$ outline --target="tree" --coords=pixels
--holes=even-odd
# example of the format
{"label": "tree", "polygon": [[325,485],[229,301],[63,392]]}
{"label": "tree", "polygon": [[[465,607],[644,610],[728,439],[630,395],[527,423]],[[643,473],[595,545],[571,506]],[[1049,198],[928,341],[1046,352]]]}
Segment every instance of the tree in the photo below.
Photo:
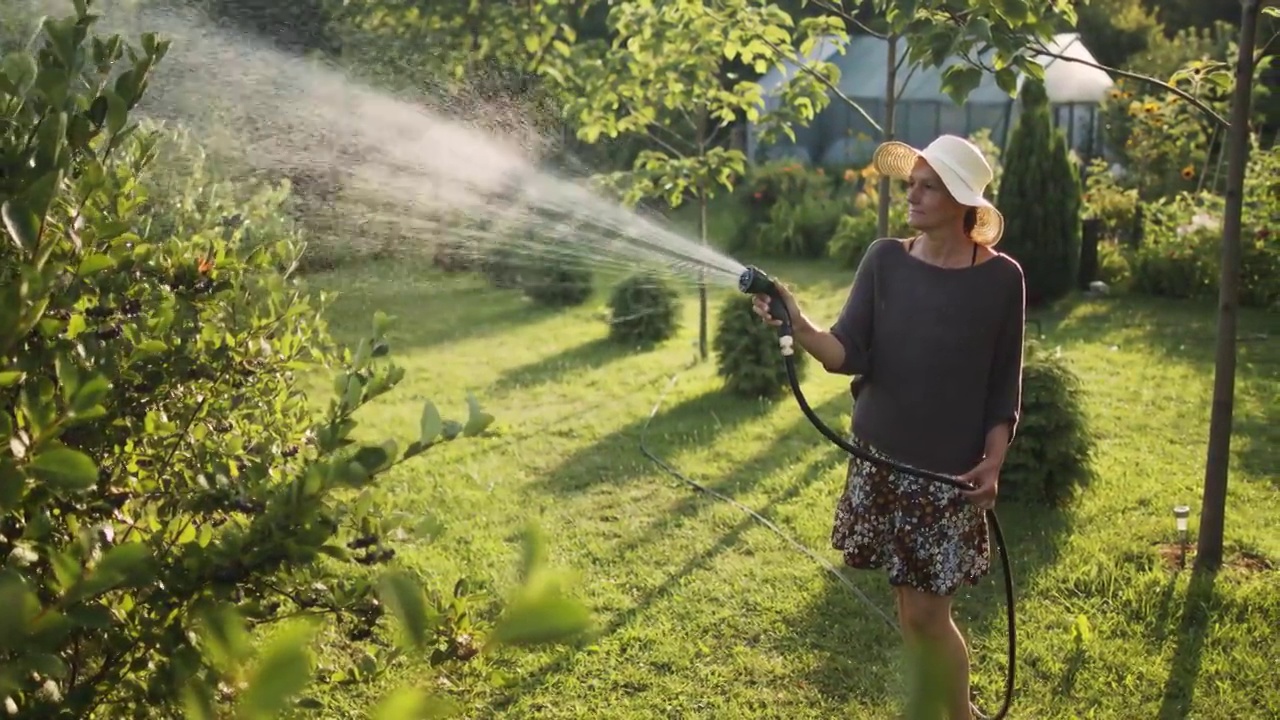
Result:
{"label": "tree", "polygon": [[[1261,17],[1280,18],[1280,7],[1262,7],[1259,0],[1240,0],[1240,31],[1234,62],[1194,60],[1166,81],[1050,52],[1042,45],[1031,47],[1034,52],[1061,60],[1085,64],[1165,90],[1193,106],[1225,133],[1227,164],[1223,218],[1213,395],[1205,464],[1203,493],[1196,561],[1197,568],[1211,571],[1221,565],[1223,557],[1226,494],[1228,483],[1237,354],[1237,314],[1239,303],[1242,253],[1241,240],[1244,177],[1251,142],[1250,117],[1255,71],[1261,59],[1257,41]],[[1196,96],[1195,90],[1207,88],[1230,92],[1228,117],[1223,117],[1210,102]]]}
{"label": "tree", "polygon": [[[319,624],[350,644],[346,677],[364,683],[405,653],[420,653],[432,663],[473,656],[481,645],[457,634],[472,627],[464,583],[444,598],[432,598],[411,574],[373,568],[392,559],[398,530],[438,532],[419,518],[389,513],[373,495],[381,475],[402,462],[418,461],[446,441],[481,433],[494,420],[471,398],[466,421],[447,420],[427,402],[411,443],[365,437],[356,417],[362,407],[395,387],[406,373],[392,362],[387,332],[393,319],[378,312],[354,350],[333,347],[318,303],[291,277],[300,253],[298,237],[283,219],[284,189],[213,176],[181,134],[138,124],[131,116],[170,43],[148,32],[134,46],[118,35],[91,35],[96,18],[80,0],[73,15],[46,19],[29,47],[6,55],[0,69],[0,560],[0,707],[25,717],[215,716],[275,717],[297,703],[312,680],[309,646]],[[588,613],[549,584],[536,548],[526,554],[525,585],[483,644],[492,648],[561,636],[583,627]],[[428,700],[412,689],[395,696],[384,717],[402,717]],[[329,404],[316,408],[310,382],[317,371],[332,378]],[[402,644],[392,647],[375,633],[392,615]],[[250,640],[253,627],[272,637],[256,654]]]}
{"label": "tree", "polygon": [[1007,147],[997,205],[1007,221],[1002,247],[1020,262],[1025,273],[1028,303],[1035,305],[1055,300],[1067,294],[1075,284],[1079,260],[1081,237],[1080,207],[1081,192],[1079,175],[1070,158],[1064,132],[1052,126],[1047,95],[1042,81],[1027,80],[1020,93],[1022,110]]}
{"label": "tree", "polygon": [[[729,63],[741,62],[761,73],[793,55],[798,44],[803,54],[817,31],[839,31],[838,25],[819,19],[797,23],[775,6],[763,6],[743,0],[721,0],[713,6],[702,0],[673,0],[663,3],[641,2],[617,4],[607,18],[612,41],[584,43],[576,47],[572,74],[566,77],[566,121],[577,128],[577,136],[588,143],[626,135],[640,135],[653,145],[640,153],[631,169],[600,178],[632,206],[646,198],[661,198],[674,209],[691,197],[698,205],[698,235],[703,246],[707,244],[707,209],[719,186],[731,189],[733,178],[745,172],[746,159],[743,151],[725,146],[726,132],[738,120],[758,121],[763,114],[763,89],[759,83],[741,78],[729,71]],[[826,102],[825,88],[811,77],[828,77],[830,65],[811,69],[811,75],[789,84],[767,121],[766,134],[790,131],[791,121],[809,122]],[[704,360],[708,355],[706,286],[700,275],[699,351]],[[686,258],[697,265],[697,256]]]}

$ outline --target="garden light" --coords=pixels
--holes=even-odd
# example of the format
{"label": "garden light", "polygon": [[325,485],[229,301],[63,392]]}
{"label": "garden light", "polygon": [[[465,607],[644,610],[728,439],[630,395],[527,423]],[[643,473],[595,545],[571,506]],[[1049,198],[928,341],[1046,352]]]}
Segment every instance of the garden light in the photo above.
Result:
{"label": "garden light", "polygon": [[1180,548],[1180,564],[1185,566],[1186,551],[1187,547],[1188,521],[1190,510],[1189,506],[1185,505],[1177,505],[1173,509]]}

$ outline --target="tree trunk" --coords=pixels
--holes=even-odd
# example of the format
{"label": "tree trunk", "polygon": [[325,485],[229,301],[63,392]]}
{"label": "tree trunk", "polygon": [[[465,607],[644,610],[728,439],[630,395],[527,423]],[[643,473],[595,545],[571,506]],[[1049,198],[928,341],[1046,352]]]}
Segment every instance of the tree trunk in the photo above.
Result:
{"label": "tree trunk", "polygon": [[1260,9],[1259,0],[1241,0],[1241,30],[1228,136],[1228,159],[1221,253],[1221,268],[1214,384],[1197,549],[1196,568],[1211,571],[1222,565],[1224,522],[1233,413],[1235,371],[1237,362],[1237,317],[1241,263],[1241,236],[1243,183],[1251,137],[1249,119],[1257,26]]}
{"label": "tree trunk", "polygon": [[[704,270],[700,269],[698,280],[699,308],[699,358],[704,361],[708,358],[708,301]],[[699,208],[698,229],[700,241],[703,246],[708,245],[707,219],[708,213],[708,200],[705,179],[700,177],[696,183]],[[706,149],[708,135],[707,128],[707,112],[704,107],[698,118],[698,153],[700,160],[705,161]]]}
{"label": "tree trunk", "polygon": [[[699,352],[701,360],[706,360],[708,356],[708,326],[707,287],[705,281],[704,272],[700,269],[698,286],[699,298]],[[701,242],[704,246],[708,244],[707,230],[708,200],[704,191],[700,186],[698,198],[699,206],[699,235]]]}
{"label": "tree trunk", "polygon": [[[887,68],[885,98],[885,114],[883,122],[882,142],[894,139],[895,114],[897,97],[897,61],[896,44],[899,37],[891,32],[887,39]],[[887,237],[889,233],[889,220],[891,197],[891,185],[889,177],[880,177],[878,182],[877,237]]]}

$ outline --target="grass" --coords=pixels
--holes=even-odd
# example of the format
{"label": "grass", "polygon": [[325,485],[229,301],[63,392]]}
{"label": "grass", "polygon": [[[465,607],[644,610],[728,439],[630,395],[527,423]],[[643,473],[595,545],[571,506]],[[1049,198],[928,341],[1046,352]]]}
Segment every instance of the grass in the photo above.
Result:
{"label": "grass", "polygon": [[[532,308],[515,292],[487,290],[477,278],[438,275],[425,268],[390,262],[315,277],[313,285],[343,292],[330,317],[339,337],[353,337],[377,308],[398,316],[394,350],[409,373],[403,385],[366,416],[365,433],[410,441],[424,397],[459,416],[470,390],[499,418],[493,436],[453,443],[399,469],[385,483],[383,499],[398,509],[439,515],[447,528],[439,539],[402,548],[398,560],[446,592],[461,575],[500,598],[517,584],[518,532],[531,519],[548,531],[552,562],[576,573],[575,591],[595,612],[593,635],[576,646],[507,653],[450,670],[444,687],[476,718],[667,717],[889,718],[899,709],[898,637],[879,614],[816,564],[737,508],[692,490],[648,461],[637,448],[651,408],[663,398],[648,433],[649,447],[690,476],[750,507],[835,564],[840,562],[828,543],[832,507],[843,482],[842,455],[819,436],[789,399],[771,403],[732,399],[723,393],[712,362],[694,365],[697,303],[687,294],[679,337],[647,353],[621,350],[604,341],[603,296],[578,309],[555,313]],[[1205,304],[1133,298],[1074,300],[1039,316],[1039,330],[1066,353],[1088,388],[1088,414],[1098,434],[1097,478],[1075,504],[1060,512],[1005,503],[1000,510],[1018,581],[1019,662],[1014,718],[1090,718],[1274,717],[1280,714],[1280,687],[1270,679],[1280,660],[1280,572],[1280,536],[1280,317],[1245,312],[1240,333],[1268,338],[1242,342],[1227,524],[1229,565],[1214,576],[1194,576],[1163,563],[1158,546],[1173,539],[1172,505],[1199,505],[1212,378],[1213,310]],[[996,703],[1003,681],[1005,630],[998,574],[957,600],[984,705]],[[769,268],[795,286],[809,313],[829,320],[840,306],[849,272],[796,264],[772,264]],[[847,382],[815,369],[804,382],[811,403],[834,428],[848,425]],[[890,612],[890,597],[881,574],[845,572],[880,609]],[[358,717],[372,704],[369,696],[333,695],[334,717]],[[434,670],[401,665],[387,681],[435,684]]]}

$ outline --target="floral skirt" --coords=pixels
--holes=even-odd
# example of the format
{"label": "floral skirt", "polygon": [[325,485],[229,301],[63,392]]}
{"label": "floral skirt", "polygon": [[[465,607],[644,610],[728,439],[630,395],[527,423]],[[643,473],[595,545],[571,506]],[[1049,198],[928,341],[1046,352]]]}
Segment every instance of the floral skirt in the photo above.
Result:
{"label": "floral skirt", "polygon": [[[850,457],[845,490],[837,502],[831,540],[833,547],[842,552],[846,564],[857,569],[887,569],[890,585],[908,586],[924,592],[945,596],[953,595],[963,583],[974,584],[990,571],[990,541],[985,513],[951,486],[919,478],[855,457]],[[879,457],[885,457],[854,438],[853,443]]]}

